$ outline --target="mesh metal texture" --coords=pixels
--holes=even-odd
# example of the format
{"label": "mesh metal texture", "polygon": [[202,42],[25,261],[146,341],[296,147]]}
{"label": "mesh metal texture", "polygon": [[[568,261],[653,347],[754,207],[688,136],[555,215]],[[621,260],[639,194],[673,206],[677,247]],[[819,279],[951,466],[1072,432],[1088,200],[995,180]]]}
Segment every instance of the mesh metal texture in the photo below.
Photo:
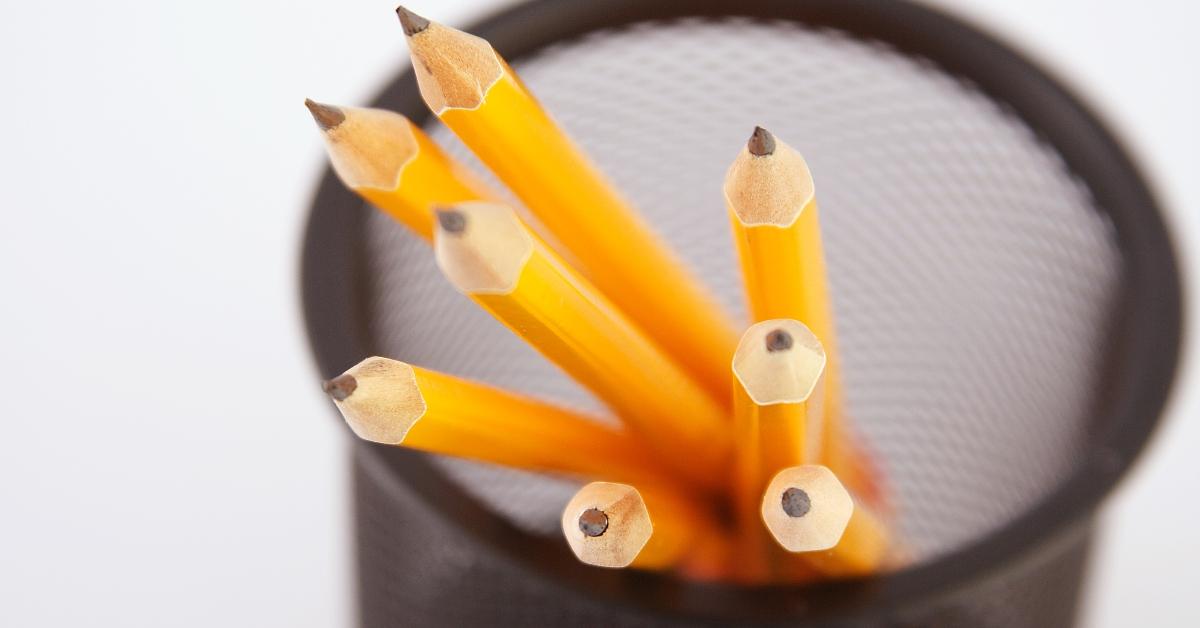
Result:
{"label": "mesh metal texture", "polygon": [[354,469],[361,625],[370,628],[401,626],[492,626],[540,628],[550,626],[604,626],[608,628],[681,628],[689,626],[800,626],[827,628],[1064,628],[1073,625],[1089,547],[1089,526],[1081,526],[1027,560],[1011,564],[984,581],[943,596],[915,610],[889,611],[869,618],[821,615],[815,607],[802,604],[763,608],[754,600],[741,605],[755,616],[724,612],[717,615],[644,612],[630,604],[611,602],[640,592],[685,607],[711,592],[689,593],[637,579],[637,573],[607,574],[623,578],[601,596],[574,588],[518,563],[511,553],[503,554],[443,519],[407,484],[397,481],[398,470],[360,447]]}
{"label": "mesh metal texture", "polygon": [[[805,154],[816,182],[844,365],[848,410],[892,483],[901,531],[918,561],[928,561],[1002,526],[1050,491],[1077,466],[1085,443],[1101,348],[1118,290],[1121,261],[1110,224],[1057,154],[1000,104],[926,61],[834,31],[809,30],[794,24],[729,19],[645,23],[559,44],[513,64],[549,109],[730,311],[745,319],[740,280],[721,190],[723,175],[756,123],[764,126]],[[370,332],[378,353],[596,411],[600,406],[569,379],[454,290],[437,270],[427,247],[377,211],[367,227]],[[454,460],[439,460],[439,466],[499,513],[529,531],[554,537],[559,513],[575,488],[571,482]],[[484,171],[446,129],[431,125],[430,132],[449,152]]]}

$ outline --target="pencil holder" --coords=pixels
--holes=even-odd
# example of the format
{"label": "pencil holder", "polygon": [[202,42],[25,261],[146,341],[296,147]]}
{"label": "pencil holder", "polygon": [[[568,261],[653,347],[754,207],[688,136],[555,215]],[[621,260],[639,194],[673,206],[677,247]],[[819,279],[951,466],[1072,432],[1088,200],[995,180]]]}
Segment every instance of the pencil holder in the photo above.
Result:
{"label": "pencil holder", "polygon": [[[693,583],[667,575],[583,566],[570,555],[557,520],[575,485],[567,481],[356,442],[353,457],[359,607],[363,625],[644,626],[708,625],[1053,627],[1073,625],[1098,505],[1136,456],[1157,421],[1173,377],[1181,334],[1180,278],[1158,207],[1129,158],[1100,123],[1064,88],[1005,45],[952,18],[916,4],[860,0],[540,0],[520,4],[467,29],[491,41],[574,138],[733,313],[746,317],[721,187],[724,171],[757,123],[803,151],[815,178],[837,319],[848,413],[888,479],[911,566],[870,578],[804,586],[755,588]],[[331,378],[368,355],[388,356],[589,409],[599,408],[581,389],[455,291],[437,270],[427,245],[363,203],[328,173],[316,197],[304,245],[303,290],[309,332],[322,373]],[[451,153],[479,167],[466,150],[429,116],[407,69],[375,102],[421,122]]]}

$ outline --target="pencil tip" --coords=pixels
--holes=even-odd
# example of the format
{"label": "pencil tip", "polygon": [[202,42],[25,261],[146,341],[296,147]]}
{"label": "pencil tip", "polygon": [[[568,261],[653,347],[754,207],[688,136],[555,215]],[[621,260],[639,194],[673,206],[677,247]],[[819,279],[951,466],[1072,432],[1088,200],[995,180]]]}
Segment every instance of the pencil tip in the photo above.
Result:
{"label": "pencil tip", "polygon": [[793,339],[790,333],[781,328],[774,330],[767,334],[765,341],[766,348],[768,352],[772,352],[785,351],[791,349],[793,345]]}
{"label": "pencil tip", "polygon": [[396,12],[401,23],[406,36],[411,37],[425,30],[430,24],[429,20],[408,10],[408,9],[401,5],[396,7]]}
{"label": "pencil tip", "polygon": [[305,105],[309,110],[317,124],[324,131],[328,131],[336,127],[345,120],[345,115],[343,111],[337,107],[316,102],[310,99],[305,99]]}
{"label": "pencil tip", "polygon": [[600,510],[595,508],[590,508],[581,514],[578,521],[579,528],[587,537],[598,537],[603,535],[607,530],[609,523],[607,514]]}
{"label": "pencil tip", "polygon": [[343,401],[349,397],[357,388],[357,381],[352,375],[344,374],[322,383],[322,390],[331,396],[335,401]]}
{"label": "pencil tip", "polygon": [[794,487],[790,487],[782,494],[781,504],[784,511],[790,517],[797,518],[805,516],[811,510],[811,500],[808,494],[804,490]]}
{"label": "pencil tip", "polygon": [[466,217],[462,211],[453,208],[435,209],[438,222],[442,230],[451,234],[461,234],[466,228]]}
{"label": "pencil tip", "polygon": [[747,149],[752,155],[759,156],[767,156],[774,153],[776,144],[774,136],[768,131],[760,126],[756,126],[750,138],[747,143]]}

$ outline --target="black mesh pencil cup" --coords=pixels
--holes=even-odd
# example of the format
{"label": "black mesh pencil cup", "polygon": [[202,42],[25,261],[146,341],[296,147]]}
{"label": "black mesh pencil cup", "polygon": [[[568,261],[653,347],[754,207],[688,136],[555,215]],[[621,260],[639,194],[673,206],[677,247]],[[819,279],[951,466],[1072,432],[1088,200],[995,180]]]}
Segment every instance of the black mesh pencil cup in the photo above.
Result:
{"label": "black mesh pencil cup", "polygon": [[[354,446],[355,524],[361,621],[366,626],[679,626],[688,625],[1056,627],[1073,624],[1097,506],[1138,453],[1158,419],[1174,373],[1181,333],[1180,279],[1158,208],[1131,161],[1100,123],[1062,87],[1005,46],[954,19],[908,3],[832,0],[714,2],[703,0],[541,0],[519,5],[470,28],[506,56],[543,103],[731,311],[745,317],[737,266],[720,187],[725,170],[755,124],[762,124],[806,154],[816,182],[840,337],[848,410],[891,482],[899,531],[914,553],[913,566],[885,576],[799,587],[744,588],[690,583],[659,574],[589,568],[575,561],[557,529],[560,512],[576,483],[358,442]],[[597,402],[450,287],[437,270],[427,246],[354,196],[328,173],[317,194],[304,246],[303,289],[308,328],[323,375],[330,378],[368,355],[383,355],[594,410]],[[427,112],[407,71],[374,104],[410,115],[456,156],[479,165]]]}

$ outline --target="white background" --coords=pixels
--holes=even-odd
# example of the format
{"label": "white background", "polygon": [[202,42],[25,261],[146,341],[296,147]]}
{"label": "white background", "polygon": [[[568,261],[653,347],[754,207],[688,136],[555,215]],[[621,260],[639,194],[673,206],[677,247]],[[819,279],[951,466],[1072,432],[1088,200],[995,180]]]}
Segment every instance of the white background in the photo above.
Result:
{"label": "white background", "polygon": [[[0,374],[5,400],[0,446],[0,625],[339,626],[353,622],[345,441],[320,393],[298,313],[298,247],[304,212],[324,160],[320,143],[301,101],[305,97],[360,104],[377,91],[406,56],[390,1],[342,2],[331,0],[160,2],[8,2],[0,25],[3,227],[0,231]],[[1026,47],[1097,104],[1138,154],[1169,207],[1181,250],[1188,257],[1200,238],[1198,39],[1194,3],[1091,0],[944,0],[939,2]],[[1188,360],[1165,426],[1136,472],[1106,509],[1107,531],[1095,568],[1085,625],[1111,628],[1197,625],[1194,565],[1200,558],[1200,502],[1194,497],[1200,466],[1196,374]],[[414,0],[414,10],[460,25],[494,2],[483,0]]]}

